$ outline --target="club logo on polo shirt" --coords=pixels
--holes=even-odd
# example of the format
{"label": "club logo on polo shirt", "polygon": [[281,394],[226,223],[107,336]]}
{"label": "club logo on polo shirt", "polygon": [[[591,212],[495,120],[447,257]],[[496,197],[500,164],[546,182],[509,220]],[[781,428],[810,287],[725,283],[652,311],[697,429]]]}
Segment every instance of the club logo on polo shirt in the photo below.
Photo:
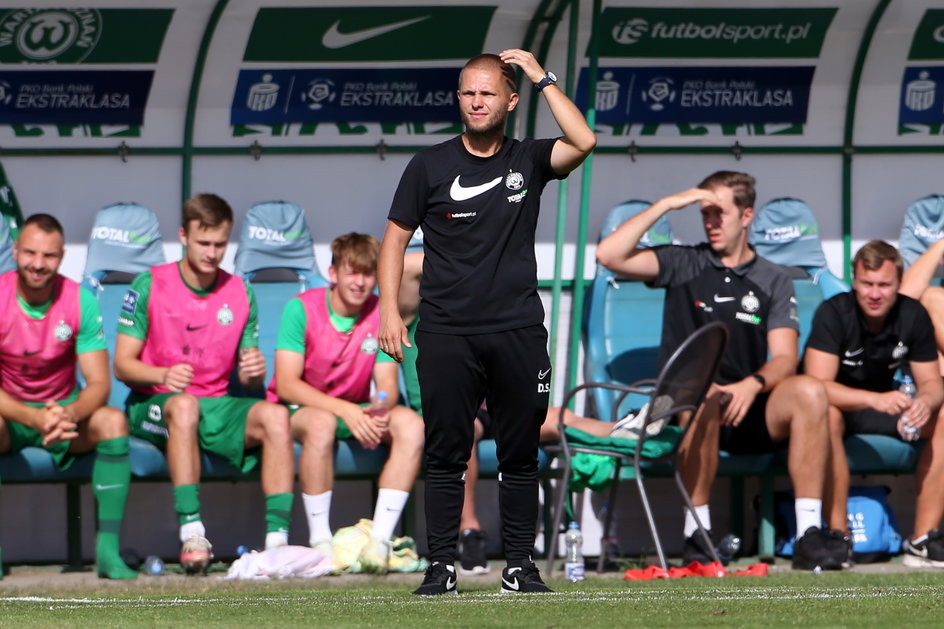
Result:
{"label": "club logo on polo shirt", "polygon": [[519,190],[523,187],[524,183],[524,179],[523,175],[519,172],[513,172],[509,171],[509,173],[505,179],[505,184],[508,189],[515,191]]}
{"label": "club logo on polo shirt", "polygon": [[892,351],[892,356],[894,360],[899,361],[908,355],[909,348],[900,341]]}
{"label": "club logo on polo shirt", "polygon": [[756,312],[760,306],[760,300],[754,295],[753,291],[751,291],[741,299],[741,307],[743,311],[750,313]]}

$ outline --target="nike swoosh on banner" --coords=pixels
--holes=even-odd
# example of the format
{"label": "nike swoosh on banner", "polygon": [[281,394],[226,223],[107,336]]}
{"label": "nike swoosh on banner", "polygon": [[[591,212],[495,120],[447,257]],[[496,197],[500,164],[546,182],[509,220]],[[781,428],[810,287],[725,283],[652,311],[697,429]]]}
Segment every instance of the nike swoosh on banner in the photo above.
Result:
{"label": "nike swoosh on banner", "polygon": [[450,189],[450,196],[455,201],[464,201],[475,197],[495,187],[502,181],[502,177],[500,176],[489,182],[475,186],[468,187],[464,187],[459,184],[460,176],[457,176]]}
{"label": "nike swoosh on banner", "polygon": [[350,46],[365,41],[428,19],[431,16],[422,16],[416,18],[365,29],[342,33],[338,29],[341,20],[337,20],[324,34],[322,38],[322,46],[331,49],[338,49]]}

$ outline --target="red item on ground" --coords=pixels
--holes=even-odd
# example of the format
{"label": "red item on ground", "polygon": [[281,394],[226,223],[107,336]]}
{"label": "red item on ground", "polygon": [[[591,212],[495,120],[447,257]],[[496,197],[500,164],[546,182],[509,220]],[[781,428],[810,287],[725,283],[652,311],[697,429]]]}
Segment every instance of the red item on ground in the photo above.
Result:
{"label": "red item on ground", "polygon": [[768,565],[764,563],[756,563],[729,573],[725,569],[721,563],[715,562],[704,564],[693,562],[684,567],[670,567],[667,571],[658,566],[650,566],[644,569],[628,569],[624,576],[624,580],[647,580],[692,577],[711,577],[716,578],[728,576],[768,576]]}

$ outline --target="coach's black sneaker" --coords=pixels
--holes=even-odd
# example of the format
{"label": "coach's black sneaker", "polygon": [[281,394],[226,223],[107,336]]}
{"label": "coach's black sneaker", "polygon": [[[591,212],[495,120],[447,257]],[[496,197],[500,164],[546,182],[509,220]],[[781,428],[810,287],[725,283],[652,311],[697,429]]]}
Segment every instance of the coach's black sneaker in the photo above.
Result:
{"label": "coach's black sneaker", "polygon": [[839,558],[827,547],[827,539],[819,527],[808,527],[803,536],[796,539],[793,552],[792,568],[796,570],[837,570],[842,568]]}
{"label": "coach's black sneaker", "polygon": [[471,529],[466,529],[460,534],[459,543],[460,566],[459,570],[461,574],[468,575],[482,575],[489,573],[489,568],[485,553],[486,538],[485,533],[479,530]]}
{"label": "coach's black sneaker", "polygon": [[438,562],[433,562],[426,571],[423,582],[413,593],[417,595],[431,596],[447,594],[457,594],[456,584],[457,583],[455,566]]}
{"label": "coach's black sneaker", "polygon": [[925,567],[944,568],[944,534],[935,529],[929,531],[922,541],[914,542],[907,536],[903,543],[904,558],[903,565],[910,567]]}
{"label": "coach's black sneaker", "polygon": [[[696,530],[693,534],[684,540],[682,558],[682,563],[683,567],[695,562],[706,565],[715,561],[709,549],[706,545],[699,531]],[[711,530],[707,531],[709,538],[712,536]]]}
{"label": "coach's black sneaker", "polygon": [[840,564],[841,568],[850,568],[854,565],[853,556],[853,544],[852,539],[848,533],[844,531],[834,529],[829,531],[826,537],[826,546]]}
{"label": "coach's black sneaker", "polygon": [[503,570],[502,575],[501,593],[544,593],[553,591],[544,583],[540,576],[539,570],[533,562],[529,560],[519,567],[507,567]]}

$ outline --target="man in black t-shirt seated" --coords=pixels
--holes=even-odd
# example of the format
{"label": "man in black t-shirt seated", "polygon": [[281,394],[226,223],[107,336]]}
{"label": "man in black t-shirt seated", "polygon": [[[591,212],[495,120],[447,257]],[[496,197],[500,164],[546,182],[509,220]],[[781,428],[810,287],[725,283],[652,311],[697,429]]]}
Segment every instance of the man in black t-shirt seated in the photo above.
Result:
{"label": "man in black t-shirt seated", "polygon": [[[749,226],[754,216],[755,178],[745,173],[722,171],[709,176],[696,187],[663,198],[630,219],[597,245],[597,261],[620,275],[666,289],[661,350],[661,363],[695,330],[708,322],[721,321],[729,328],[729,340],[717,375],[692,429],[679,447],[679,469],[694,506],[694,513],[685,510],[683,562],[712,560],[697,531],[698,522],[710,529],[709,496],[719,462],[719,448],[732,453],[773,452],[779,444],[790,440],[788,467],[794,490],[798,534],[793,557],[794,569],[840,569],[848,541],[821,530],[822,493],[828,460],[827,401],[823,383],[809,376],[796,374],[798,359],[798,321],[793,286],[786,271],[757,254],[748,241]],[[699,245],[640,247],[640,238],[664,215],[694,205],[699,209],[707,242]]]}
{"label": "man in black t-shirt seated", "polygon": [[[937,530],[944,511],[944,430],[937,430],[937,419],[944,392],[937,364],[937,354],[932,323],[925,308],[916,300],[899,293],[903,266],[902,258],[896,249],[883,241],[873,240],[860,249],[853,260],[853,291],[837,295],[821,304],[815,315],[805,352],[804,365],[806,373],[824,380],[829,400],[829,420],[832,474],[827,475],[824,508],[831,529],[847,530],[846,508],[850,475],[843,440],[848,434],[867,433],[891,435],[909,441],[923,438],[931,441],[922,452],[917,471],[917,501],[914,533],[904,543],[906,567],[944,567],[944,536]],[[897,388],[894,378],[899,369],[910,374],[917,386],[917,394],[912,398]]]}

